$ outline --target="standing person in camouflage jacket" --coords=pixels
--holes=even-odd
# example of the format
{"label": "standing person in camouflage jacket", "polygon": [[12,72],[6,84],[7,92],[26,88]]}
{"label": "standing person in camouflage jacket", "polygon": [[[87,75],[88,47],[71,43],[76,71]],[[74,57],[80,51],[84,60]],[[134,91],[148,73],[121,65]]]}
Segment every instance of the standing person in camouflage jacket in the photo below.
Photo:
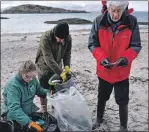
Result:
{"label": "standing person in camouflage jacket", "polygon": [[[51,75],[57,74],[60,76],[63,81],[65,81],[66,77],[66,75],[63,71],[62,66],[62,60],[63,62],[63,66],[66,67],[66,66],[70,67],[71,53],[72,41],[71,37],[69,33],[69,27],[67,23],[65,22],[60,22],[62,23],[58,23],[52,30],[49,30],[42,34],[41,39],[40,37],[40,42],[35,62],[38,68],[38,73],[40,84],[43,88],[48,89],[49,89],[50,85],[49,87],[48,80],[53,76]],[[40,98],[41,104],[41,110],[44,112],[48,111],[47,110],[47,100],[43,98]]]}

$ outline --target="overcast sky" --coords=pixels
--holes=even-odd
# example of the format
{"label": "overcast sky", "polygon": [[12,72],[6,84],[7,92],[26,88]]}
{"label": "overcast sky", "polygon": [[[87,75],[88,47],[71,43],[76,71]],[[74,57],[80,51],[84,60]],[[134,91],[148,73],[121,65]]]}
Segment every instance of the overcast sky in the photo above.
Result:
{"label": "overcast sky", "polygon": [[[69,7],[71,8],[73,6],[80,6],[84,7],[87,6],[92,7],[91,5],[95,5],[93,6],[94,8],[96,4],[97,6],[98,4],[101,5],[101,2],[99,1],[1,1],[1,7],[2,9],[5,8],[12,6],[15,6],[25,4],[30,4],[43,5],[47,6],[60,7],[65,7],[65,5],[68,9]],[[134,10],[139,11],[148,11],[148,1],[129,1],[129,7],[135,8],[134,9]],[[89,9],[87,10],[91,10],[93,9]],[[96,10],[95,8],[94,10]]]}

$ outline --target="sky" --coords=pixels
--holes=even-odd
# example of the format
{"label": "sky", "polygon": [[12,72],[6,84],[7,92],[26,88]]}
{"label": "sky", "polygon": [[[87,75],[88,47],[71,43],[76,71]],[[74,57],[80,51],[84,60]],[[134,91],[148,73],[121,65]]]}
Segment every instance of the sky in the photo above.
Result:
{"label": "sky", "polygon": [[[77,10],[81,10],[81,8],[80,8],[81,6],[83,10],[91,11],[91,10],[95,11],[99,4],[100,6],[101,4],[101,2],[99,1],[1,1],[1,9],[7,8],[11,6],[15,6],[25,4],[30,4],[43,5],[48,6],[65,8],[70,9],[77,8]],[[134,8],[135,11],[148,11],[148,1],[129,1],[129,7],[130,7]],[[79,7],[80,9],[78,9]]]}

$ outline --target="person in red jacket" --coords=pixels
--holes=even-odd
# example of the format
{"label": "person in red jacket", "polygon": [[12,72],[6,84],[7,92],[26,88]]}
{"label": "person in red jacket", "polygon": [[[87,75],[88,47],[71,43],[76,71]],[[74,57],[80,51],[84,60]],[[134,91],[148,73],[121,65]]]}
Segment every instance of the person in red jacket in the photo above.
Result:
{"label": "person in red jacket", "polygon": [[129,14],[133,11],[128,9],[128,1],[106,1],[108,2],[103,2],[103,6],[102,15],[96,17],[93,23],[89,38],[88,47],[92,54],[96,60],[97,64],[97,73],[99,81],[98,92],[97,116],[96,122],[93,126],[93,130],[103,122],[103,118],[106,102],[108,101],[114,87],[115,98],[116,102],[119,106],[120,127],[120,131],[128,131],[127,127],[128,113],[129,91],[129,77],[132,61],[136,58],[142,47],[141,46],[139,27],[138,26],[136,17]]}

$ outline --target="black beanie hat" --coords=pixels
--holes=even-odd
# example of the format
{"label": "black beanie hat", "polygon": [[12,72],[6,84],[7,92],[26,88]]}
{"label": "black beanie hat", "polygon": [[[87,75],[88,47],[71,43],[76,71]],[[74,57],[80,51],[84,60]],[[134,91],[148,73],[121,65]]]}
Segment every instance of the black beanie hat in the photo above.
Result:
{"label": "black beanie hat", "polygon": [[62,39],[67,38],[69,34],[69,27],[67,23],[65,22],[61,22],[57,24],[55,28],[55,36]]}

